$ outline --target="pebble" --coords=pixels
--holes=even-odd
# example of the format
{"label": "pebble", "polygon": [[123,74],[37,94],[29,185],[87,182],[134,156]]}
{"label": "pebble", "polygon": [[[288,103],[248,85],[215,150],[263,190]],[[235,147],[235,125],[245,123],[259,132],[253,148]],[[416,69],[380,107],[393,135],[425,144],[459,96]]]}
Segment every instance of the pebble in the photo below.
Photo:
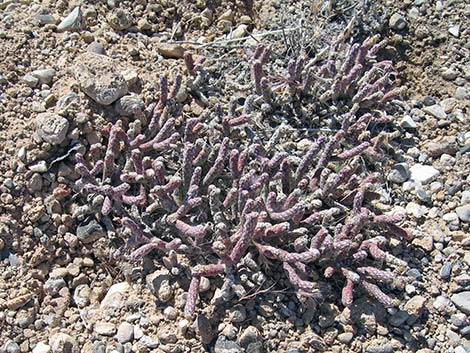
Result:
{"label": "pebble", "polygon": [[214,336],[214,331],[212,327],[212,323],[206,316],[202,315],[198,315],[195,322],[196,330],[195,330],[197,335],[201,342],[205,344],[209,344],[212,340]]}
{"label": "pebble", "polygon": [[465,100],[467,95],[467,91],[466,88],[462,87],[457,87],[455,93],[455,98],[459,100]]}
{"label": "pebble", "polygon": [[406,163],[399,163],[394,165],[391,171],[387,177],[388,180],[395,183],[400,184],[404,182],[409,179],[411,175],[409,167]]}
{"label": "pebble", "polygon": [[33,347],[32,353],[48,353],[51,351],[51,347],[48,345],[42,342],[38,342],[34,348]]}
{"label": "pebble", "polygon": [[57,74],[56,70],[55,70],[51,68],[46,68],[48,69],[41,69],[31,72],[31,75],[37,78],[41,84],[48,84],[52,81],[53,77]]}
{"label": "pebble", "polygon": [[56,19],[53,15],[47,14],[38,14],[36,17],[36,18],[41,25],[51,24],[55,24],[56,23]]}
{"label": "pebble", "polygon": [[178,59],[183,58],[185,50],[183,47],[177,44],[161,43],[156,43],[156,48],[159,53],[159,54],[165,58],[169,58]]}
{"label": "pebble", "polygon": [[61,278],[49,278],[44,284],[43,288],[45,293],[49,295],[53,296],[59,293],[59,292],[62,288],[66,287],[66,282]]}
{"label": "pebble", "polygon": [[134,338],[134,326],[131,324],[127,322],[122,322],[119,326],[117,331],[116,338],[120,343],[124,343],[131,342]]}
{"label": "pebble", "polygon": [[466,315],[462,313],[455,313],[457,314],[452,314],[450,318],[452,324],[458,327],[461,327],[469,323]]}
{"label": "pebble", "polygon": [[450,27],[449,28],[448,30],[450,34],[456,38],[459,38],[460,32],[460,27],[459,25],[455,25]]}
{"label": "pebble", "polygon": [[431,115],[436,118],[441,120],[446,119],[447,115],[443,107],[438,104],[434,104],[434,105],[424,107],[422,110],[426,113]]}
{"label": "pebble", "polygon": [[37,128],[37,132],[41,139],[46,142],[56,145],[62,143],[65,139],[69,125],[69,123],[67,119],[57,114],[45,112],[37,115],[35,121]]}
{"label": "pebble", "polygon": [[468,315],[470,315],[470,291],[464,291],[466,292],[462,292],[452,295],[451,299],[452,301],[459,310]]}
{"label": "pebble", "polygon": [[450,262],[446,263],[442,266],[440,271],[439,273],[442,279],[448,280],[450,277],[452,269],[452,263],[448,263]]}
{"label": "pebble", "polygon": [[413,215],[414,217],[419,219],[420,218],[424,217],[426,213],[424,208],[420,205],[414,202],[411,202],[407,204],[406,209],[407,214]]}
{"label": "pebble", "polygon": [[417,188],[415,192],[417,197],[422,201],[426,203],[431,203],[432,199],[432,198],[426,191],[421,188]]}
{"label": "pebble", "polygon": [[345,332],[338,335],[338,339],[341,343],[348,344],[351,342],[354,336],[352,332]]}
{"label": "pebble", "polygon": [[77,64],[73,70],[75,77],[83,92],[100,105],[109,105],[128,93],[128,85],[124,77],[118,70],[119,65],[118,62],[106,56],[89,52],[85,52],[76,59]]}
{"label": "pebble", "polygon": [[146,277],[146,281],[147,285],[152,292],[159,300],[163,302],[167,302],[173,298],[173,290],[170,283],[170,273],[166,270],[158,270],[151,274]]}
{"label": "pebble", "polygon": [[15,311],[27,304],[32,298],[32,296],[29,292],[28,294],[21,295],[11,299],[7,301],[6,305],[9,310]]}
{"label": "pebble", "polygon": [[410,314],[410,315],[419,316],[421,312],[424,308],[426,303],[426,298],[422,297],[424,296],[417,295],[408,300],[404,307],[404,310]]}
{"label": "pebble", "polygon": [[436,310],[445,312],[449,310],[452,306],[452,303],[449,298],[448,298],[444,296],[439,296],[434,300],[433,305],[433,306]]}
{"label": "pebble", "polygon": [[81,28],[82,24],[82,14],[79,6],[77,6],[63,19],[57,27],[57,30],[60,32],[72,30],[77,30]]}
{"label": "pebble", "polygon": [[227,339],[224,335],[220,335],[217,340],[214,347],[214,353],[242,353],[246,351],[236,343],[232,341]]}
{"label": "pebble", "polygon": [[88,244],[93,242],[102,237],[106,235],[106,234],[102,227],[97,221],[93,219],[87,224],[78,226],[77,229],[77,236],[83,243]]}
{"label": "pebble", "polygon": [[79,308],[82,308],[88,305],[89,303],[91,291],[89,286],[86,284],[80,284],[75,288],[73,298],[74,301]]}
{"label": "pebble", "polygon": [[57,333],[52,335],[49,339],[49,344],[51,348],[52,353],[70,353],[78,351],[78,348],[76,342],[70,335],[63,333]]}
{"label": "pebble", "polygon": [[101,43],[94,41],[88,45],[87,50],[89,52],[101,55],[106,55],[106,52],[103,45]]}
{"label": "pebble", "polygon": [[169,306],[164,309],[163,314],[168,320],[175,320],[178,316],[178,312],[174,307],[170,306]]}
{"label": "pebble", "polygon": [[230,37],[232,39],[238,39],[244,37],[247,33],[248,26],[245,24],[240,24],[236,29],[231,32]]}
{"label": "pebble", "polygon": [[458,72],[453,69],[449,68],[445,70],[441,73],[442,78],[446,79],[444,80],[452,81],[456,79],[458,75]]}
{"label": "pebble", "polygon": [[389,320],[389,322],[392,326],[399,327],[405,323],[408,319],[409,318],[409,314],[406,311],[398,310],[394,315],[393,314]]}
{"label": "pebble", "polygon": [[122,116],[133,116],[136,110],[144,111],[145,107],[145,103],[143,101],[140,96],[133,94],[129,95],[126,95],[120,98],[115,104],[115,109],[118,114]]}
{"label": "pebble", "polygon": [[389,22],[389,26],[393,29],[399,31],[405,29],[407,25],[407,22],[404,16],[398,13],[395,13],[390,17]]}
{"label": "pebble", "polygon": [[417,124],[416,123],[411,116],[407,115],[405,115],[400,121],[400,126],[406,129],[408,129],[413,130],[417,128]]}
{"label": "pebble", "polygon": [[145,335],[140,338],[139,343],[140,343],[149,349],[154,349],[158,347],[158,341],[157,341],[151,337],[146,335]]}
{"label": "pebble", "polygon": [[467,205],[460,206],[456,208],[455,207],[455,212],[460,220],[467,223],[470,222],[470,204],[465,204]]}
{"label": "pebble", "polygon": [[39,79],[30,74],[25,74],[27,75],[23,76],[22,81],[28,85],[29,87],[33,88],[37,86],[39,82]]}
{"label": "pebble", "polygon": [[8,353],[20,353],[21,351],[20,347],[17,342],[11,341],[5,344],[5,352]]}
{"label": "pebble", "polygon": [[433,167],[429,165],[415,164],[410,169],[410,179],[420,182],[424,185],[425,185],[435,180],[440,174],[438,170]]}
{"label": "pebble", "polygon": [[97,322],[94,326],[94,332],[95,332],[100,335],[105,336],[113,336],[116,332],[116,327],[113,323],[103,322]]}
{"label": "pebble", "polygon": [[107,293],[101,302],[100,307],[103,308],[121,308],[123,305],[127,297],[127,292],[131,289],[130,285],[126,282],[121,282],[113,285],[109,288]]}

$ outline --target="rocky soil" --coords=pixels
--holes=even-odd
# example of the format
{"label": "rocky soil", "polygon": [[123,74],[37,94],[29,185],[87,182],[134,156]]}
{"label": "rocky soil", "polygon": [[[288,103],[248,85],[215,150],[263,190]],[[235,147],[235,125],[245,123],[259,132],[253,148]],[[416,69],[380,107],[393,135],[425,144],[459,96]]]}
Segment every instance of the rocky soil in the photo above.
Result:
{"label": "rocky soil", "polygon": [[[74,1],[0,0],[0,352],[220,352],[358,352],[377,353],[400,352],[470,352],[470,6],[462,0],[350,1],[181,1],[149,0],[127,1]],[[119,116],[131,115],[128,108],[133,103],[145,108],[158,100],[160,74],[168,73],[171,82],[177,72],[184,72],[183,54],[187,50],[207,58],[216,78],[210,83],[222,106],[242,94],[247,61],[259,41],[270,45],[278,62],[303,52],[319,50],[351,23],[351,35],[361,38],[378,33],[390,43],[381,55],[393,61],[405,93],[395,101],[397,137],[388,144],[381,167],[389,208],[401,209],[408,215],[405,225],[414,238],[409,242],[395,241],[393,253],[410,264],[406,275],[414,279],[405,286],[398,307],[386,309],[368,297],[357,298],[349,309],[340,305],[340,293],[330,301],[299,300],[290,287],[257,291],[216,310],[204,307],[194,321],[182,315],[188,283],[179,282],[170,264],[178,259],[149,257],[138,263],[117,260],[111,254],[106,227],[98,222],[80,223],[77,219],[75,197],[68,186],[76,177],[71,158],[79,148],[77,141],[92,144],[102,140],[102,128]],[[205,109],[193,100],[184,106],[185,115],[198,116]],[[202,297],[213,286],[212,279],[201,281]]]}

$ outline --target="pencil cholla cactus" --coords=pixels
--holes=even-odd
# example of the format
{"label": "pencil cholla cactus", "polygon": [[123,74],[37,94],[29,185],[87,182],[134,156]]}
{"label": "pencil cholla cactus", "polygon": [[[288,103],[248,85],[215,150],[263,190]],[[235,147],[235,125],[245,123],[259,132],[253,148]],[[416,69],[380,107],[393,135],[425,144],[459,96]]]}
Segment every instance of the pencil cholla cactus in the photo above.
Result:
{"label": "pencil cholla cactus", "polygon": [[[370,125],[387,122],[383,115],[360,111],[368,103],[379,103],[391,98],[395,93],[389,81],[377,76],[379,72],[391,72],[391,65],[387,62],[362,65],[363,61],[373,57],[381,45],[372,38],[363,43],[352,45],[339,70],[333,53],[320,68],[313,68],[303,59],[289,62],[284,83],[293,95],[306,91],[315,92],[323,102],[346,96],[350,98],[351,108],[339,117],[340,124],[332,135],[314,135],[306,152],[291,146],[287,148],[281,143],[284,126],[279,126],[268,141],[262,141],[252,120],[252,111],[257,106],[248,96],[242,113],[230,107],[225,115],[220,106],[213,107],[197,118],[183,116],[175,99],[183,81],[181,76],[176,76],[171,91],[166,76],[162,77],[160,98],[148,121],[138,106],[135,110],[135,120],[127,124],[119,120],[107,127],[107,144],[93,144],[84,155],[77,154],[76,170],[81,177],[77,184],[80,192],[91,197],[95,208],[103,219],[113,219],[115,225],[131,234],[125,250],[128,259],[136,261],[153,252],[175,251],[186,255],[191,264],[190,282],[185,310],[186,315],[193,316],[197,306],[199,284],[203,276],[218,276],[224,278],[222,290],[242,296],[247,289],[239,275],[240,268],[255,283],[271,282],[267,275],[249,271],[249,263],[277,262],[299,295],[326,299],[323,291],[330,279],[343,284],[341,303],[347,306],[352,304],[356,290],[362,290],[386,306],[393,306],[393,299],[378,286],[406,281],[392,270],[404,268],[407,264],[387,252],[389,236],[407,238],[407,232],[398,226],[404,215],[378,214],[370,201],[378,195],[376,191],[379,175],[367,172],[363,160],[378,157],[383,140],[380,135],[369,139],[365,132]],[[275,112],[277,86],[263,71],[269,57],[268,48],[260,46],[251,60],[254,97],[259,97]],[[190,77],[187,82],[189,89],[197,89],[204,80],[203,60],[195,61],[190,54],[185,54],[185,61]]]}

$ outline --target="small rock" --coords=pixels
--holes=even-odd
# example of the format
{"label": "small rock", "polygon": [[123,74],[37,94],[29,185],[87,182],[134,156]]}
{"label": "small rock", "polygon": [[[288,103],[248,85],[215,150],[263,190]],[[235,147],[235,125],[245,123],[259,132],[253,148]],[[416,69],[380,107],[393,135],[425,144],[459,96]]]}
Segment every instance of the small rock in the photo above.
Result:
{"label": "small rock", "polygon": [[405,29],[407,25],[407,22],[404,16],[398,13],[395,13],[390,17],[389,22],[389,26],[393,29],[399,31]]}
{"label": "small rock", "polygon": [[354,336],[352,332],[345,332],[338,335],[338,339],[341,343],[345,344],[349,344],[352,340]]}
{"label": "small rock", "polygon": [[15,311],[27,304],[32,298],[32,296],[29,292],[28,294],[21,295],[7,301],[6,305],[9,310]]}
{"label": "small rock", "polygon": [[426,213],[423,207],[420,205],[414,202],[411,202],[407,204],[406,209],[407,214],[413,215],[414,217],[419,219],[420,218],[424,217]]}
{"label": "small rock", "polygon": [[50,68],[46,69],[42,69],[36,70],[31,73],[31,75],[37,78],[41,84],[49,84],[57,73],[56,70],[52,69],[53,68]]}
{"label": "small rock", "polygon": [[100,105],[109,105],[124,95],[128,93],[128,85],[124,77],[118,70],[119,66],[118,62],[106,56],[87,52],[77,58],[77,64],[74,68],[73,73],[83,92]]}
{"label": "small rock", "polygon": [[101,55],[106,55],[106,52],[104,47],[101,43],[94,41],[88,45],[87,50],[89,52]]}
{"label": "small rock", "polygon": [[403,183],[404,182],[409,179],[411,175],[410,170],[407,164],[405,163],[399,163],[394,165],[390,173],[388,174],[387,179],[392,182],[399,184]]}
{"label": "small rock", "polygon": [[91,291],[89,286],[86,284],[80,284],[75,288],[73,297],[74,301],[79,308],[83,308],[89,304]]}
{"label": "small rock", "polygon": [[131,342],[134,338],[134,326],[131,324],[127,322],[122,322],[119,326],[117,331],[116,338],[120,343],[124,343]]}
{"label": "small rock", "polygon": [[432,251],[433,247],[433,239],[432,235],[425,234],[423,237],[413,239],[412,244],[416,246],[420,247],[426,251]]}
{"label": "small rock", "polygon": [[433,307],[437,310],[439,311],[446,312],[452,308],[452,302],[447,297],[443,296],[439,296],[434,300],[433,305]]}
{"label": "small rock", "polygon": [[59,293],[59,292],[62,288],[66,287],[66,283],[63,278],[49,278],[44,284],[43,288],[45,293],[49,295],[53,296]]}
{"label": "small rock", "polygon": [[214,336],[214,330],[213,330],[211,321],[205,316],[203,315],[198,315],[196,319],[196,333],[202,343],[207,344],[209,344],[212,340]]}
{"label": "small rock", "polygon": [[457,207],[455,210],[455,212],[460,220],[467,223],[470,222],[470,204],[468,204],[466,205]]}
{"label": "small rock", "polygon": [[178,312],[174,307],[170,306],[169,306],[164,309],[163,314],[164,315],[166,319],[171,320],[171,321],[176,319],[178,316]]}
{"label": "small rock", "polygon": [[414,130],[417,126],[416,122],[413,120],[411,116],[407,115],[405,115],[400,121],[400,126],[406,129]]}
{"label": "small rock", "polygon": [[101,302],[100,307],[103,308],[121,308],[126,300],[127,292],[131,289],[130,285],[126,282],[123,282],[115,284],[110,287],[107,293]]}
{"label": "small rock", "polygon": [[444,70],[441,75],[445,80],[452,81],[456,79],[458,75],[458,72],[450,68],[445,70]]}
{"label": "small rock", "polygon": [[456,38],[459,38],[460,32],[460,25],[456,25],[449,27],[449,29],[448,30],[450,34]]}
{"label": "small rock", "polygon": [[158,341],[157,341],[149,336],[145,335],[140,338],[139,343],[140,343],[149,349],[154,349],[158,347]]}
{"label": "small rock", "polygon": [[431,106],[436,104],[436,101],[434,97],[428,95],[423,98],[423,102],[424,106]]}
{"label": "small rock", "polygon": [[[20,353],[21,351],[20,347],[17,342],[11,341],[7,343],[6,343],[4,347],[4,349],[5,353]],[[2,350],[3,352],[3,349]]]}
{"label": "small rock", "polygon": [[240,24],[232,33],[231,31],[230,38],[233,39],[238,39],[244,37],[247,33],[248,26],[245,24]]}
{"label": "small rock", "polygon": [[446,119],[447,115],[443,107],[437,104],[434,105],[425,107],[422,110],[426,113],[431,115],[436,118],[441,120]]}
{"label": "small rock", "polygon": [[46,142],[53,144],[59,144],[64,141],[69,127],[69,123],[67,119],[57,114],[53,113],[46,113],[48,112],[39,114],[38,115],[35,120],[37,128],[37,132],[40,137]]}
{"label": "small rock", "polygon": [[106,235],[106,234],[102,227],[97,221],[93,219],[89,223],[85,225],[81,225],[77,227],[77,236],[83,243],[88,244],[93,242],[102,237]]}
{"label": "small rock", "polygon": [[246,351],[236,343],[232,341],[227,339],[224,335],[220,335],[217,340],[214,347],[214,353],[242,353]]}
{"label": "small rock", "polygon": [[137,27],[140,31],[144,31],[149,30],[153,27],[152,26],[148,21],[148,20],[144,18],[140,18],[137,23]]}
{"label": "small rock", "polygon": [[132,26],[133,19],[131,17],[129,12],[124,10],[125,9],[118,8],[114,9],[113,10],[113,11],[108,14],[107,19],[110,26],[114,29],[118,31],[126,30],[127,29]]}
{"label": "small rock", "polygon": [[72,30],[77,30],[81,28],[83,24],[82,15],[82,13],[79,6],[76,6],[71,12],[71,13],[64,18],[57,27],[57,30],[60,32]]}
{"label": "small rock", "polygon": [[459,100],[465,100],[467,95],[467,91],[466,88],[462,87],[457,87],[455,93],[455,98]]}
{"label": "small rock", "polygon": [[426,303],[426,298],[422,297],[424,296],[415,296],[409,300],[407,302],[404,307],[404,310],[408,312],[410,315],[419,316],[424,308]]}
{"label": "small rock", "polygon": [[33,347],[32,353],[48,353],[51,351],[51,347],[48,345],[42,342],[38,342],[34,348]]}
{"label": "small rock", "polygon": [[151,274],[146,277],[146,281],[147,285],[155,296],[162,302],[167,302],[173,298],[174,293],[170,281],[171,278],[168,270],[158,270]]}
{"label": "small rock", "polygon": [[97,322],[94,326],[94,333],[95,331],[98,335],[107,336],[112,336],[114,335],[116,331],[116,327],[113,323],[103,322]]}
{"label": "small rock", "polygon": [[248,326],[242,333],[239,338],[239,343],[243,348],[247,349],[250,345],[258,343],[262,343],[262,341],[261,336],[259,331],[256,327],[252,326]]}
{"label": "small rock", "polygon": [[51,24],[55,24],[56,23],[56,19],[53,15],[49,14],[40,14],[36,16],[36,18],[41,25]]}
{"label": "small rock", "polygon": [[145,108],[145,104],[141,98],[138,95],[132,94],[131,95],[127,95],[120,98],[115,104],[115,108],[117,113],[122,116],[130,116],[134,115],[136,111],[143,111]]}
{"label": "small rock", "polygon": [[470,315],[470,291],[466,291],[464,292],[463,292],[452,295],[451,299],[452,301],[459,310],[468,315]]}
{"label": "small rock", "polygon": [[171,58],[178,59],[183,58],[185,50],[183,47],[177,44],[160,43],[156,43],[156,48],[160,55],[161,55],[165,58]]}
{"label": "small rock", "polygon": [[51,347],[52,353],[78,353],[78,348],[75,340],[70,335],[63,333],[56,333],[49,338],[49,344]]}
{"label": "small rock", "polygon": [[22,81],[28,85],[28,86],[32,88],[36,87],[39,82],[39,79],[30,74],[25,74],[27,75],[23,76]]}
{"label": "small rock", "polygon": [[441,269],[439,273],[442,279],[448,280],[450,277],[452,269],[452,263],[445,263],[441,268]]}
{"label": "small rock", "polygon": [[435,180],[440,174],[438,170],[431,166],[427,165],[415,164],[410,169],[411,174],[410,179],[420,182],[424,185],[429,183]]}
{"label": "small rock", "polygon": [[409,314],[405,311],[399,310],[393,315],[392,315],[389,321],[392,326],[399,327],[405,323],[408,319],[409,318]]}

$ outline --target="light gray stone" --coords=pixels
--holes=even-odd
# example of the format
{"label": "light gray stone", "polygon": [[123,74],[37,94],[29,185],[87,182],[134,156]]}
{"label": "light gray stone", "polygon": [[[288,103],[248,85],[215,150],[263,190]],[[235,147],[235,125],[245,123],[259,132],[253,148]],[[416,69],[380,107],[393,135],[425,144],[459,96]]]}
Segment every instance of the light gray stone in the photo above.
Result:
{"label": "light gray stone", "polygon": [[455,294],[450,298],[457,308],[464,313],[468,315],[470,315],[470,291],[465,291],[467,292],[462,292]]}
{"label": "light gray stone", "polygon": [[37,78],[41,84],[48,84],[52,81],[53,77],[57,74],[56,70],[55,70],[51,68],[47,68],[45,69],[41,69],[31,72],[31,75]]}
{"label": "light gray stone", "polygon": [[460,32],[460,25],[456,25],[449,27],[449,29],[448,30],[450,34],[456,38],[459,38]]}
{"label": "light gray stone", "polygon": [[457,207],[455,210],[455,212],[461,221],[466,223],[470,222],[470,204],[468,204],[466,205]]}
{"label": "light gray stone", "polygon": [[57,114],[45,112],[38,114],[35,120],[37,128],[37,132],[41,139],[46,142],[53,144],[59,144],[64,141],[69,127],[69,123],[67,119]]}
{"label": "light gray stone", "polygon": [[420,182],[424,185],[429,183],[435,180],[440,174],[438,170],[433,167],[429,165],[415,164],[410,169],[411,174],[410,179],[416,181]]}
{"label": "light gray stone", "polygon": [[116,327],[113,323],[103,322],[97,322],[94,327],[94,332],[95,332],[99,335],[106,336],[110,336],[114,335],[116,331]]}
{"label": "light gray stone", "polygon": [[435,105],[428,106],[423,108],[422,110],[426,113],[433,116],[434,117],[441,120],[446,119],[447,115],[443,107],[438,104],[433,104]]}
{"label": "light gray stone", "polygon": [[78,63],[74,69],[74,74],[76,79],[84,93],[88,95],[92,99],[99,104],[105,105],[109,105],[128,93],[128,85],[124,77],[118,69],[119,65],[116,61],[106,56],[88,52],[86,52],[76,59]]}
{"label": "light gray stone", "polygon": [[116,338],[120,343],[124,343],[131,342],[134,338],[134,326],[131,324],[127,322],[122,322],[119,326],[117,331]]}
{"label": "light gray stone", "polygon": [[402,30],[406,28],[407,24],[407,22],[404,16],[398,13],[394,13],[390,18],[389,21],[389,25],[392,29],[397,30]]}
{"label": "light gray stone", "polygon": [[57,30],[60,32],[72,30],[77,30],[81,28],[83,24],[82,14],[79,6],[77,6],[63,19],[57,27]]}

